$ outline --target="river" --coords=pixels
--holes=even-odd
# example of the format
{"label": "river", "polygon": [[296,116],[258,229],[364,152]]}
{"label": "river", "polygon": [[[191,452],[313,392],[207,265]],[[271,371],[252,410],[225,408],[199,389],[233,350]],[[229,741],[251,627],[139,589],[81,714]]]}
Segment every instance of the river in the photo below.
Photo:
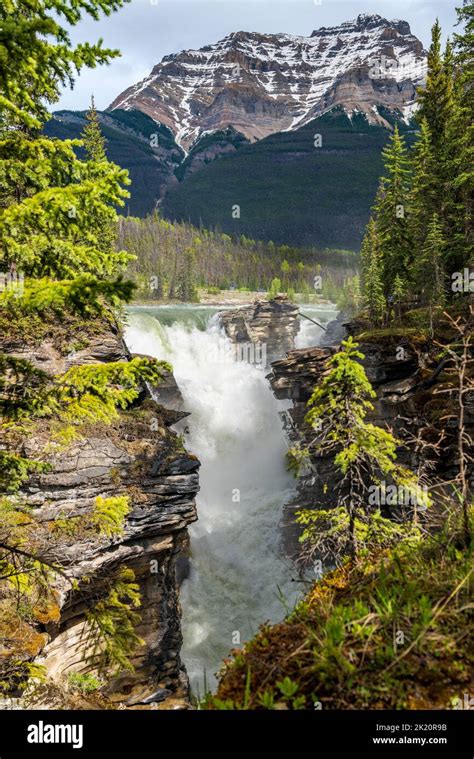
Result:
{"label": "river", "polygon": [[[190,575],[181,588],[183,642],[182,655],[194,694],[201,695],[216,685],[215,674],[226,655],[254,634],[261,623],[278,621],[292,608],[300,592],[294,569],[281,553],[279,523],[283,505],[293,494],[296,482],[285,470],[284,457],[287,446],[279,415],[290,403],[274,399],[266,377],[271,368],[263,365],[258,353],[253,364],[235,360],[230,342],[218,326],[217,308],[195,305],[150,307],[138,306],[129,308],[126,341],[131,351],[151,355],[170,362],[184,399],[185,409],[191,413],[179,429],[187,428],[184,444],[201,461],[199,493],[197,499],[198,521],[190,527],[191,547]],[[323,331],[309,321],[303,319],[295,347],[317,345]],[[337,313],[332,306],[319,307],[301,306],[303,312],[323,323],[335,317]]]}

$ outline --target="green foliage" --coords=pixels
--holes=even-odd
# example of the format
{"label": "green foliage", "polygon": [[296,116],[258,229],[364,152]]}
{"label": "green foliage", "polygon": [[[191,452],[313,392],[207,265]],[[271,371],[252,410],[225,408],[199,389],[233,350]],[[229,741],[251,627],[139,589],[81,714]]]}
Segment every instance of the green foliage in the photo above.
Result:
{"label": "green foliage", "polygon": [[394,280],[397,273],[407,279],[409,266],[412,254],[412,248],[408,220],[409,176],[410,170],[407,151],[403,137],[396,127],[387,147],[382,151],[386,176],[382,178],[375,206],[376,221],[380,252],[381,274],[385,295],[393,295]]}
{"label": "green foliage", "polygon": [[174,289],[178,298],[183,302],[191,302],[196,300],[197,296],[195,286],[195,255],[193,249],[187,249],[181,259],[179,266],[179,269]]}
{"label": "green foliage", "polygon": [[95,692],[101,688],[103,684],[100,679],[90,673],[70,673],[68,676],[68,685],[70,689],[75,692],[79,692],[80,694],[85,695]]}
{"label": "green foliage", "polygon": [[[374,210],[374,220],[380,255],[380,272],[386,297],[398,302],[397,313],[400,320],[404,298],[410,293],[420,297],[422,306],[429,305],[432,325],[432,309],[443,305],[448,293],[444,284],[445,277],[472,264],[473,239],[472,206],[474,151],[474,100],[472,95],[474,75],[472,54],[473,4],[468,2],[457,10],[460,23],[465,23],[464,32],[455,35],[455,46],[448,40],[444,53],[441,49],[441,28],[437,20],[432,29],[432,40],[428,55],[428,72],[426,86],[418,91],[420,107],[417,113],[420,129],[411,157],[407,154],[403,140],[396,130],[389,146],[383,152],[386,174],[381,183]],[[370,245],[367,241],[372,232],[369,227],[362,251],[364,263],[364,294],[367,301],[379,301],[374,295],[374,275],[369,273]],[[371,320],[375,325],[378,321],[372,313]]]}
{"label": "green foliage", "polygon": [[0,307],[4,308],[13,315],[22,314],[43,314],[47,311],[51,311],[59,316],[66,311],[83,316],[90,317],[105,313],[104,307],[105,303],[117,308],[121,303],[131,300],[134,290],[134,284],[129,281],[124,281],[120,278],[112,281],[108,280],[100,280],[90,275],[83,275],[71,280],[54,280],[47,278],[25,280],[23,293],[21,297],[17,297],[14,291],[6,290],[0,294]]}
{"label": "green foliage", "polygon": [[6,493],[15,493],[25,481],[34,473],[38,474],[46,471],[50,468],[46,463],[33,460],[23,457],[18,454],[5,451],[0,451],[0,490]]}
{"label": "green foliage", "polygon": [[26,0],[4,0],[0,10],[0,78],[2,95],[0,99],[0,108],[13,123],[23,125],[29,128],[38,128],[47,117],[47,104],[58,101],[62,86],[73,83],[75,74],[85,67],[91,68],[101,63],[105,63],[118,55],[118,51],[103,48],[100,40],[98,44],[81,43],[73,47],[66,29],[60,23],[63,19],[71,26],[78,24],[85,13],[97,19],[101,11],[108,15],[122,6],[124,0],[50,0],[31,3]]}
{"label": "green foliage", "polygon": [[268,294],[268,297],[270,300],[275,298],[281,291],[282,284],[280,279],[276,277],[272,280]]}
{"label": "green foliage", "polygon": [[141,606],[139,587],[135,581],[135,575],[131,569],[124,567],[119,570],[106,597],[96,603],[94,607],[86,613],[88,625],[88,644],[92,649],[90,657],[91,664],[101,673],[106,673],[112,670],[117,674],[124,670],[134,670],[130,658],[136,648],[144,643],[134,630],[140,619],[140,614],[135,610]]}
{"label": "green foliage", "polygon": [[[372,400],[376,395],[360,362],[364,357],[351,337],[342,343],[341,349],[328,360],[328,370],[311,395],[305,420],[316,431],[316,435],[308,449],[308,454],[333,454],[335,467],[341,476],[341,481],[335,487],[338,492],[338,505],[345,508],[347,550],[355,556],[358,546],[357,521],[364,523],[373,516],[374,506],[370,507],[367,497],[369,487],[387,478],[410,493],[417,504],[429,505],[429,498],[420,487],[414,473],[396,463],[396,453],[398,442],[389,431],[366,421],[365,416],[374,409]],[[310,542],[308,557],[319,550],[319,544]],[[337,516],[338,526],[341,527],[341,513]],[[305,539],[311,538],[308,533]]]}
{"label": "green foliage", "polygon": [[445,243],[439,218],[434,212],[428,224],[425,241],[421,247],[419,256],[414,267],[414,276],[423,305],[436,306],[443,306],[445,298],[443,262]]}
{"label": "green foliage", "polygon": [[119,536],[123,534],[124,524],[125,519],[130,510],[129,499],[127,496],[117,496],[105,498],[99,496],[95,499],[92,517],[92,524],[98,529],[100,533],[110,537]]}
{"label": "green foliage", "polygon": [[[90,165],[92,176],[96,170],[96,166],[107,165],[107,160],[105,146],[105,140],[102,134],[93,96],[92,95],[90,108],[86,115],[87,123],[82,133],[83,145]],[[113,257],[115,251],[116,233],[116,227],[115,220],[106,216],[98,220],[98,227],[95,230],[100,251],[107,256]]]}
{"label": "green foliage", "polygon": [[[122,219],[120,224],[118,246],[125,248],[135,255],[135,260],[129,264],[128,274],[137,284],[139,296],[149,299],[182,298],[180,281],[193,297],[193,288],[206,288],[212,295],[235,286],[241,292],[263,291],[274,278],[280,278],[282,261],[287,260],[289,267],[284,287],[280,286],[281,291],[293,290],[297,294],[315,295],[313,283],[315,274],[322,273],[324,297],[335,300],[343,293],[346,281],[356,274],[357,255],[351,251],[307,248],[303,249],[271,245],[262,241],[247,241],[243,244],[238,237],[232,238],[217,231],[199,230],[187,223],[169,223],[155,214],[142,220],[131,218]],[[200,245],[195,242],[199,233]]]}
{"label": "green foliage", "polygon": [[129,259],[126,253],[103,245],[102,234],[105,225],[113,225],[117,217],[116,208],[128,194],[123,186],[128,183],[127,173],[98,155],[86,162],[80,161],[74,151],[82,142],[49,139],[37,132],[48,118],[47,105],[58,99],[62,84],[72,83],[72,71],[106,62],[117,52],[102,49],[101,44],[91,46],[87,42],[71,48],[68,33],[60,24],[63,19],[70,25],[77,24],[85,13],[97,19],[100,10],[108,14],[123,4],[121,0],[104,1],[40,0],[32,3],[27,0],[7,0],[0,10],[0,76],[3,94],[0,99],[0,260],[6,268],[15,267],[28,275],[66,278],[87,272],[100,276],[114,275],[125,267]]}
{"label": "green foliage", "polygon": [[386,306],[386,302],[383,290],[380,244],[376,223],[372,218],[368,225],[366,235],[363,242],[361,253],[361,258],[363,270],[364,305],[371,323],[375,326],[382,322]]}
{"label": "green foliage", "polygon": [[49,380],[48,374],[37,368],[26,359],[17,358],[11,355],[0,353],[0,414],[4,421],[19,418],[27,412],[34,413],[43,407],[46,394],[45,390]]}
{"label": "green foliage", "polygon": [[54,393],[56,400],[55,404],[51,403],[52,410],[62,422],[70,424],[80,424],[86,422],[110,422],[118,416],[117,410],[126,408],[137,398],[143,383],[148,382],[157,385],[163,378],[163,370],[170,370],[170,364],[149,358],[136,357],[129,361],[74,366],[64,374],[57,378]]}
{"label": "green foliage", "polygon": [[[411,235],[417,252],[420,249],[425,239],[430,219],[437,205],[436,193],[437,189],[434,153],[432,143],[432,136],[426,118],[421,118],[418,137],[413,149],[412,184],[410,195],[410,219]],[[413,264],[417,267],[417,257]]]}
{"label": "green foliage", "polygon": [[[317,551],[320,556],[332,560],[334,556],[339,556],[344,553],[347,536],[350,526],[350,517],[346,508],[340,506],[330,509],[303,509],[298,512],[296,522],[304,527],[303,531],[299,539],[302,544],[303,556],[307,554],[305,548],[309,545],[309,555],[313,554],[312,547],[317,546]],[[354,534],[358,549],[359,559],[378,551],[393,548],[402,541],[419,542],[423,536],[418,524],[398,522],[385,518],[378,512],[372,513],[368,508],[366,513],[361,510],[357,515],[354,522]]]}

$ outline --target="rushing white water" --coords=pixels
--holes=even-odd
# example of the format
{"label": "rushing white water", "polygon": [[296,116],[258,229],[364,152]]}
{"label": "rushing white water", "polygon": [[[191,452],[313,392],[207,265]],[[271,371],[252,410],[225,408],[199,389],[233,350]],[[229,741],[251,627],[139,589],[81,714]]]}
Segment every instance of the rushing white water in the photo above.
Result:
{"label": "rushing white water", "polygon": [[[271,368],[235,361],[228,341],[219,328],[212,309],[193,306],[136,308],[130,310],[126,340],[131,350],[169,360],[184,399],[185,407],[192,415],[185,420],[188,430],[185,446],[201,460],[200,481],[201,489],[197,499],[198,522],[191,526],[191,571],[181,590],[184,641],[182,655],[194,692],[202,694],[206,686],[212,688],[215,682],[214,675],[230,649],[248,639],[264,621],[278,621],[297,598],[299,586],[294,580],[294,570],[280,552],[279,521],[283,504],[292,497],[295,483],[285,470],[284,457],[287,446],[278,412],[289,405],[275,400],[265,376]],[[298,340],[299,347],[315,343],[321,330],[307,321]],[[314,317],[327,320],[335,312],[323,313]]]}

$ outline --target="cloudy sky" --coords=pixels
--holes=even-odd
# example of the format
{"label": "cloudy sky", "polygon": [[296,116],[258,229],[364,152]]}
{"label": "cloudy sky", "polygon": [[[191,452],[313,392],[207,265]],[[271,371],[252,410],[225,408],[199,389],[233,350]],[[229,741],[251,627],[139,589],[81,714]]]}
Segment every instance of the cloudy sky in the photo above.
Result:
{"label": "cloudy sky", "polygon": [[315,28],[334,25],[354,18],[360,13],[376,13],[389,19],[397,18],[409,21],[413,33],[428,47],[431,26],[436,15],[440,19],[445,35],[452,34],[456,20],[455,5],[462,4],[460,0],[358,0],[133,0],[117,13],[98,21],[86,20],[71,31],[72,42],[95,41],[102,36],[105,46],[120,49],[122,56],[112,61],[110,65],[83,72],[77,80],[73,90],[65,90],[59,104],[54,107],[81,110],[87,107],[92,92],[95,96],[97,108],[105,109],[121,91],[145,77],[164,55],[212,43],[232,32],[241,30],[273,33],[280,32],[307,35]]}

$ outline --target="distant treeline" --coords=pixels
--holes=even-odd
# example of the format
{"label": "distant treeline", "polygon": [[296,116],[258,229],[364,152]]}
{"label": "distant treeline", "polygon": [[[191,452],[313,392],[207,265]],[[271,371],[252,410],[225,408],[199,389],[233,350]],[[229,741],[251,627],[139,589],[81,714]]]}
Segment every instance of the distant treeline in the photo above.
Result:
{"label": "distant treeline", "polygon": [[129,217],[119,219],[118,246],[137,257],[129,266],[128,274],[138,285],[138,294],[149,298],[191,300],[196,297],[196,288],[269,290],[273,280],[280,279],[282,291],[301,293],[306,296],[318,294],[331,299],[339,299],[348,280],[357,275],[358,255],[352,251],[308,248],[298,248],[250,239],[243,235],[235,239],[224,233],[198,228],[186,223],[171,223],[163,219],[156,213],[144,219]]}

